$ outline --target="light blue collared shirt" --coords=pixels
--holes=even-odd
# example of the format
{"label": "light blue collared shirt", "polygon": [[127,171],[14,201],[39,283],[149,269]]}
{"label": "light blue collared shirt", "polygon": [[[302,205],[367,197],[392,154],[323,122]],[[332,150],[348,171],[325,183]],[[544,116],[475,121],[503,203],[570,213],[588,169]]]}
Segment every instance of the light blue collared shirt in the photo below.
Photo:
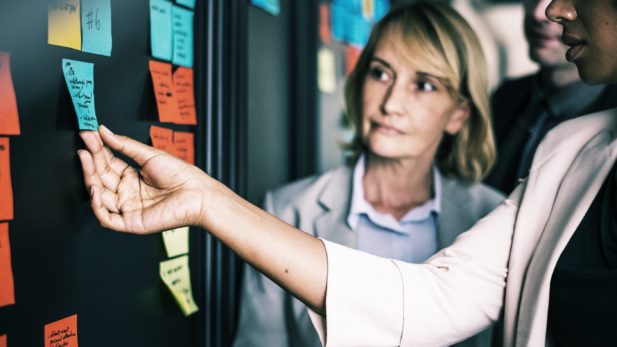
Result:
{"label": "light blue collared shirt", "polygon": [[357,233],[357,249],[379,256],[415,263],[421,263],[437,252],[437,231],[436,218],[441,210],[441,174],[437,168],[433,165],[433,177],[434,197],[423,204],[408,211],[400,220],[396,220],[392,215],[376,211],[366,200],[364,196],[363,181],[365,170],[365,157],[363,154],[358,160],[354,168],[352,188],[352,199],[347,222],[351,229]]}

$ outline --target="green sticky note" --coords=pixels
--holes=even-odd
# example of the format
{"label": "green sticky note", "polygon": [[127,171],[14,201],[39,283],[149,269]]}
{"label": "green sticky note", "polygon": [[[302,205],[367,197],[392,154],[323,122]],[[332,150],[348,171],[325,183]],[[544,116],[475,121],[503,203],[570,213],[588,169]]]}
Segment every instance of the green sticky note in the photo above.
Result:
{"label": "green sticky note", "polygon": [[199,310],[193,298],[191,286],[189,265],[188,264],[188,254],[180,257],[160,262],[160,277],[170,290],[176,301],[180,307],[184,315],[188,316]]}
{"label": "green sticky note", "polygon": [[180,255],[189,253],[189,227],[184,227],[166,231],[162,233],[162,235],[168,257],[174,257]]}
{"label": "green sticky note", "polygon": [[193,67],[193,11],[188,10],[179,6],[173,6],[173,64],[188,67]]}
{"label": "green sticky note", "polygon": [[172,46],[173,42],[172,19],[172,3],[164,0],[150,0],[150,32],[152,56],[159,59],[170,61],[172,60]]}
{"label": "green sticky note", "polygon": [[112,49],[111,10],[110,0],[82,0],[81,6],[82,6],[81,20],[82,28],[82,51],[101,55],[110,56]]}
{"label": "green sticky note", "polygon": [[66,83],[68,87],[76,113],[80,130],[98,130],[98,123],[95,112],[94,91],[94,64],[90,63],[67,59],[62,59],[62,67]]}

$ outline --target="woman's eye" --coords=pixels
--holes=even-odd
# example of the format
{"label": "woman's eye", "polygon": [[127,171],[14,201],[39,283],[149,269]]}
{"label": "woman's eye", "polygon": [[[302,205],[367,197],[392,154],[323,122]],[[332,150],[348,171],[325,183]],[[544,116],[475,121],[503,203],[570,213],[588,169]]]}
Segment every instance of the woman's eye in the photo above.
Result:
{"label": "woman's eye", "polygon": [[417,84],[416,85],[418,89],[418,90],[422,91],[427,92],[435,91],[437,89],[435,85],[433,83],[426,81],[419,81],[415,83]]}
{"label": "woman's eye", "polygon": [[383,70],[380,68],[374,67],[370,69],[370,76],[374,79],[380,81],[388,81],[390,78],[388,74]]}

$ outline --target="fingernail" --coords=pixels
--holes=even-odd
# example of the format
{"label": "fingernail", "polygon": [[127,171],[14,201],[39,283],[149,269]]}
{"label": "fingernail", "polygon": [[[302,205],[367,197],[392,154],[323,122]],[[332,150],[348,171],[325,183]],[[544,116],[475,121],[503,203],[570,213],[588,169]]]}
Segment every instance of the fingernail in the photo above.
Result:
{"label": "fingernail", "polygon": [[111,135],[113,135],[113,133],[110,129],[103,125],[100,125],[99,129],[104,131],[105,132],[106,132]]}

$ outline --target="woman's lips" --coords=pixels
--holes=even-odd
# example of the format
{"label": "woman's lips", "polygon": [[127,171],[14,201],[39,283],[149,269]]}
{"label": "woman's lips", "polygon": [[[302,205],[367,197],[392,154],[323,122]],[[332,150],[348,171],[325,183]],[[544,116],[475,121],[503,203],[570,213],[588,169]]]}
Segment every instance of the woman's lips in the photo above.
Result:
{"label": "woman's lips", "polygon": [[404,133],[394,127],[374,122],[372,122],[372,128],[381,133],[383,133],[391,135],[400,135]]}

